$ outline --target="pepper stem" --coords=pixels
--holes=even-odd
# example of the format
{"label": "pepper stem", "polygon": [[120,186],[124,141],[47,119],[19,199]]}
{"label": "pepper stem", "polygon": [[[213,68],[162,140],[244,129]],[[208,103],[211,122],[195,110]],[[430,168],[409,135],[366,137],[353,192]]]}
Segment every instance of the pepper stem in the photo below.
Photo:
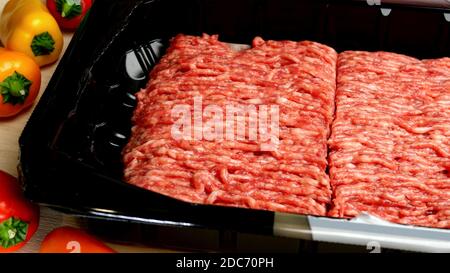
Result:
{"label": "pepper stem", "polygon": [[0,246],[4,248],[8,248],[16,245],[24,241],[25,241],[28,229],[28,223],[13,217],[11,217],[6,220],[0,223]]}
{"label": "pepper stem", "polygon": [[0,93],[3,98],[3,103],[10,103],[14,105],[20,103],[24,103],[29,94],[29,90],[32,82],[25,77],[25,76],[21,74],[14,70],[14,73],[6,78],[5,78],[3,82],[0,82]]}
{"label": "pepper stem", "polygon": [[58,10],[63,18],[70,19],[77,16],[81,14],[82,12],[81,2],[78,0],[79,1],[73,0],[57,0],[56,3],[57,10]]}
{"label": "pepper stem", "polygon": [[49,55],[55,48],[55,42],[53,38],[49,33],[50,32],[44,32],[34,36],[34,37],[31,44],[31,48],[35,56]]}

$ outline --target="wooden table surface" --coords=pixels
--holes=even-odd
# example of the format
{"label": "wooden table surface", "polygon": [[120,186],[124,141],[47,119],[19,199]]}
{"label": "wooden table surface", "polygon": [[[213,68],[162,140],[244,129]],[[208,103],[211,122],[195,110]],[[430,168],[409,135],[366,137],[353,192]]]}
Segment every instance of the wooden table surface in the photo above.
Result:
{"label": "wooden table surface", "polygon": [[[30,108],[19,115],[15,117],[6,119],[0,119],[0,169],[17,177],[18,153],[18,139],[34,107]],[[41,207],[41,216],[39,229],[28,244],[22,248],[19,252],[34,252],[38,251],[41,242],[45,235],[55,228],[61,226],[71,226],[78,227],[79,223],[78,219],[47,208]],[[171,252],[173,251],[157,248],[151,248],[130,246],[111,244],[107,244],[119,252]],[[41,69],[42,81],[38,100],[46,88],[46,87],[56,68],[57,63],[48,66]],[[72,37],[72,33],[64,33],[64,52]],[[0,0],[0,10],[2,10],[7,0]]]}

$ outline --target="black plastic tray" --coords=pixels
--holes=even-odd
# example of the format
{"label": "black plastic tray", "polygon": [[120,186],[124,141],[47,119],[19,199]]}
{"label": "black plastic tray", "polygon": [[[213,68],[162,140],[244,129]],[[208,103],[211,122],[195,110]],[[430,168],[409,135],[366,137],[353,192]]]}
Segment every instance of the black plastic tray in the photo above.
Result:
{"label": "black plastic tray", "polygon": [[[450,56],[450,24],[443,15],[450,11],[442,8],[392,5],[369,5],[367,1],[337,1],[313,0],[309,1],[251,0],[187,0],[183,1],[167,0],[144,1],[134,0],[97,0],[84,24],[76,33],[39,103],[33,113],[20,139],[20,172],[26,195],[33,201],[68,212],[99,219],[167,226],[246,232],[254,234],[290,236],[275,230],[276,218],[280,216],[272,212],[237,208],[190,204],[135,187],[122,181],[121,149],[126,144],[131,128],[130,120],[135,102],[133,94],[145,83],[146,79],[132,79],[125,72],[127,52],[139,45],[153,41],[163,46],[154,55],[156,62],[162,53],[170,38],[179,33],[198,35],[203,33],[220,34],[220,40],[232,43],[249,44],[254,37],[259,35],[266,39],[312,40],[324,43],[338,50],[381,50],[402,53],[421,58]],[[308,232],[308,223],[298,226],[305,230],[298,237],[308,239],[314,238]],[[391,8],[389,16],[384,16],[379,8]]]}

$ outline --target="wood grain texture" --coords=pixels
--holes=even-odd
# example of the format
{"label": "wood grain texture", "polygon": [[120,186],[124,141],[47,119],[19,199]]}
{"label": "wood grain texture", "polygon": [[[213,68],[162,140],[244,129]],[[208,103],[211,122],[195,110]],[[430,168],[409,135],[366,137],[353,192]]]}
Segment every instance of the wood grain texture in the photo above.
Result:
{"label": "wood grain texture", "polygon": [[[34,105],[16,117],[5,119],[0,119],[0,169],[17,177],[18,154],[19,150],[18,139],[24,127],[32,112]],[[41,212],[40,225],[38,230],[30,242],[19,251],[23,253],[34,252],[38,251],[41,242],[50,231],[60,226],[82,227],[80,219],[67,215],[61,213],[48,208],[41,207]],[[171,251],[158,248],[150,248],[118,245],[114,244],[107,244],[119,252],[171,252]],[[42,68],[41,72],[42,80],[40,92],[38,98],[39,99],[44,91],[57,66],[57,63]],[[72,33],[64,33],[64,45],[63,54],[72,37]],[[1,11],[8,0],[0,0],[0,9]]]}

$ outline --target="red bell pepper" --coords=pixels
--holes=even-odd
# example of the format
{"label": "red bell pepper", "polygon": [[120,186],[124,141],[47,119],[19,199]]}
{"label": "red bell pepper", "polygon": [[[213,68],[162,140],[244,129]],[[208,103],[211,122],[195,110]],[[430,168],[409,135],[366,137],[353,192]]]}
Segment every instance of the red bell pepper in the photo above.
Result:
{"label": "red bell pepper", "polygon": [[38,228],[39,220],[39,207],[33,204],[24,198],[20,187],[16,178],[4,172],[0,171],[0,253],[14,252],[22,247],[31,238]]}
{"label": "red bell pepper", "polygon": [[75,30],[79,25],[87,12],[92,5],[92,0],[47,0],[47,6],[50,12],[54,17],[62,29],[70,31]]}
{"label": "red bell pepper", "polygon": [[41,244],[40,253],[114,253],[115,251],[109,247],[99,240],[92,236],[79,229],[74,228],[70,227],[61,227],[54,230],[47,235]]}

